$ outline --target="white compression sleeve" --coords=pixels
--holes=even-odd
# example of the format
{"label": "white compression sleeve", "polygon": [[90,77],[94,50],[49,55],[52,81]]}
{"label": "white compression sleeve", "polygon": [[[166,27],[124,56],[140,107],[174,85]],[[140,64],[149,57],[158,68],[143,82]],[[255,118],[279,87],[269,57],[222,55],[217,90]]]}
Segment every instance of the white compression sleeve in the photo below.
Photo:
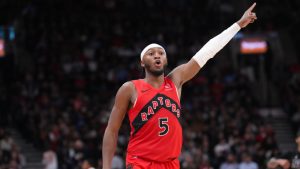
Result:
{"label": "white compression sleeve", "polygon": [[193,58],[200,66],[202,68],[208,60],[214,57],[216,53],[220,51],[234,36],[241,28],[240,27],[237,23],[235,23],[221,33],[208,41],[193,57]]}

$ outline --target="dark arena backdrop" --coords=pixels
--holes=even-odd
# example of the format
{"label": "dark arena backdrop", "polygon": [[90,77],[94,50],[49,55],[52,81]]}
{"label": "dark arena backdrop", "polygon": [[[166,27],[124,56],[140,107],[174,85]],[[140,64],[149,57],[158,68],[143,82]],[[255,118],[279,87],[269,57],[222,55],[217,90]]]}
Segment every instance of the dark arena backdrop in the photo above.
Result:
{"label": "dark arena backdrop", "polygon": [[[0,0],[0,169],[85,169],[83,164],[89,163],[97,169],[102,169],[102,140],[117,89],[126,81],[143,77],[139,56],[142,49],[149,43],[156,42],[165,47],[168,58],[168,72],[178,65],[187,61],[210,39],[239,19],[252,2],[247,0],[94,0],[77,1],[70,0]],[[300,0],[257,0],[255,10],[258,20],[239,32],[222,51],[203,68],[197,76],[187,83],[182,91],[183,147],[179,160],[182,169],[228,169],[225,164],[232,164],[235,168],[243,169],[243,163],[252,163],[256,168],[265,169],[267,161],[274,156],[296,150],[295,135],[300,127],[300,18]],[[126,116],[119,134],[117,150],[113,160],[113,169],[125,169],[125,158],[130,127]]]}

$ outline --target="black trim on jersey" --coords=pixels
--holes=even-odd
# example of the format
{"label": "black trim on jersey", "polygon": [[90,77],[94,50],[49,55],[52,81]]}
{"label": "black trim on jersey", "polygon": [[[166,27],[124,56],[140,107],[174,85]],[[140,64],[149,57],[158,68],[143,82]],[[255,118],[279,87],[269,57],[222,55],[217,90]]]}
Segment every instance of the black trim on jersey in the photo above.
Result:
{"label": "black trim on jersey", "polygon": [[[157,94],[143,107],[135,118],[132,123],[133,128],[134,126],[134,131],[133,135],[134,135],[142,128],[144,124],[156,114],[161,108],[165,108],[166,109],[174,115],[179,121],[179,117],[177,115],[177,111],[172,111],[172,106],[168,107],[166,106],[165,101],[165,100],[169,99],[171,105],[174,104],[176,105],[176,109],[178,109],[181,117],[181,108],[174,100],[167,96],[163,94]],[[142,121],[142,113],[148,113],[148,108],[149,106],[153,108],[154,114],[148,114],[147,116],[147,120]],[[152,106],[152,103],[153,101],[157,101],[158,103],[158,104],[155,110]],[[162,97],[163,99],[163,105],[161,105],[159,97]]]}

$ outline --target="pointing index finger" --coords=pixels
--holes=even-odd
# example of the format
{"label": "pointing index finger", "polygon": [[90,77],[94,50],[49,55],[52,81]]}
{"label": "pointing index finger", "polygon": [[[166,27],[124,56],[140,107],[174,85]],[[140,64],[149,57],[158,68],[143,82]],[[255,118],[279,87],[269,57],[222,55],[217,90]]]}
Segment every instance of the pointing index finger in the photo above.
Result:
{"label": "pointing index finger", "polygon": [[247,11],[251,12],[254,8],[256,5],[256,3],[253,3],[252,5]]}

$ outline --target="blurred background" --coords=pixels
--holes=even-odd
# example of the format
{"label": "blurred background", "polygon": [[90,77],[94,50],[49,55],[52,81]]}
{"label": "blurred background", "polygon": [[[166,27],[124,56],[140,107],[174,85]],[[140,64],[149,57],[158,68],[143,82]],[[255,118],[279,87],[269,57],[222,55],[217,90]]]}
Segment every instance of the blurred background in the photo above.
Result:
{"label": "blurred background", "polygon": [[[103,135],[117,89],[126,81],[143,77],[139,61],[139,53],[149,43],[155,42],[164,46],[167,52],[169,64],[167,72],[190,59],[208,40],[228,27],[240,18],[244,12],[253,2],[245,0],[236,1],[230,0],[130,0],[89,0],[83,1],[61,0],[0,0],[0,169],[82,169],[90,164],[101,169],[102,162],[101,147]],[[182,100],[184,143],[180,159],[181,169],[244,169],[243,164],[252,163],[260,168],[266,168],[266,161],[272,156],[295,150],[294,136],[300,126],[300,33],[298,32],[300,24],[300,0],[257,0],[256,12],[259,19],[238,33],[228,45],[201,70],[199,74],[184,86]],[[126,118],[119,134],[117,151],[113,161],[113,169],[123,169],[130,127]]]}

